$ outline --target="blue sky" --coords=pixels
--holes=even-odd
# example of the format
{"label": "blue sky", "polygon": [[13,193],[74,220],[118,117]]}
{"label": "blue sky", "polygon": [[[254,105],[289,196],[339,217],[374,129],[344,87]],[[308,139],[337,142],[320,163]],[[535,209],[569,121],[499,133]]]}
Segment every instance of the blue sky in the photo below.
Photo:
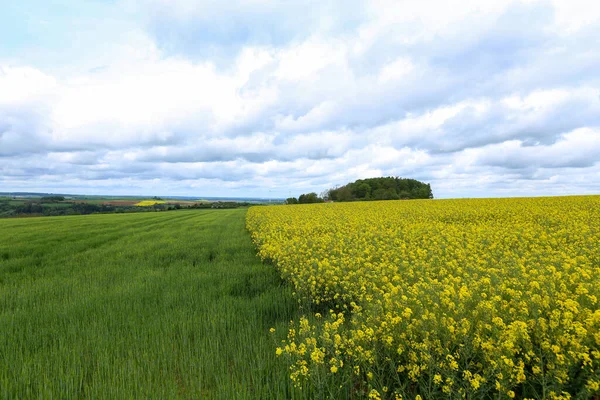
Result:
{"label": "blue sky", "polygon": [[75,193],[216,196],[285,196],[322,190],[360,178],[394,175],[431,182],[435,197],[474,197],[600,193],[600,6],[586,1],[438,1],[402,2],[387,0],[360,1],[170,0],[24,0],[0,4],[0,191],[34,191]]}

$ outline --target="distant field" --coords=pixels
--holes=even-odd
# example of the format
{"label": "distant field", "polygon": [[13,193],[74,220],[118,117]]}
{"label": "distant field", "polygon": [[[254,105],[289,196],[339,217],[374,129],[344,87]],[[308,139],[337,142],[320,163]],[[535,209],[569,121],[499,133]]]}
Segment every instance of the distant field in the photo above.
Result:
{"label": "distant field", "polygon": [[160,204],[164,204],[167,202],[160,200],[144,200],[134,204],[135,206],[146,207],[155,205]]}
{"label": "distant field", "polygon": [[261,264],[244,226],[245,210],[192,210],[184,212],[124,214],[33,218],[0,220],[0,399],[56,398],[125,399],[209,398],[228,399],[283,399],[292,397],[287,370],[275,356],[276,337],[268,331],[274,326],[283,340],[288,321],[293,318],[297,304],[273,267]]}
{"label": "distant field", "polygon": [[142,198],[93,197],[87,198],[83,196],[33,196],[12,198],[4,196],[0,198],[0,218],[22,217],[29,216],[53,216],[76,215],[85,215],[99,213],[124,213],[158,211],[170,211],[182,209],[207,209],[211,208],[228,209],[247,207],[252,203],[247,202],[225,201],[194,201],[178,199]]}
{"label": "distant field", "polygon": [[132,201],[120,200],[113,200],[111,201],[101,201],[97,204],[111,205],[116,206],[133,206],[137,204],[139,202],[136,200]]}

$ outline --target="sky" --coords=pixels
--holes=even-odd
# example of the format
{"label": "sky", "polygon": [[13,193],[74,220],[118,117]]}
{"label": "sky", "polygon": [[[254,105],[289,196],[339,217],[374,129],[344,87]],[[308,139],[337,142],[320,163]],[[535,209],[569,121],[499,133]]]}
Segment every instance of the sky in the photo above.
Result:
{"label": "sky", "polygon": [[78,194],[253,197],[289,197],[312,191],[318,192],[362,178],[393,175],[430,182],[435,198],[600,194],[600,3],[583,0],[472,1],[334,0],[137,0],[0,0],[0,191],[30,191]]}

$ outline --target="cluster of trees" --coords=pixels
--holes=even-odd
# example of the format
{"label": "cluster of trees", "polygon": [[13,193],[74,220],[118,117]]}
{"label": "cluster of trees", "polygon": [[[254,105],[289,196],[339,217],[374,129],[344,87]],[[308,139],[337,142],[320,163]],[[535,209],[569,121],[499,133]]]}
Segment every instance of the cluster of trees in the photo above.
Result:
{"label": "cluster of trees", "polygon": [[41,197],[40,201],[43,203],[46,202],[46,203],[57,202],[61,202],[65,200],[65,197],[63,196],[43,196],[45,197]]}
{"label": "cluster of trees", "polygon": [[319,196],[315,193],[302,194],[299,198],[291,197],[286,200],[286,204],[299,204],[318,203],[326,201],[346,202],[351,201],[386,200],[415,199],[433,199],[433,194],[430,185],[413,179],[394,177],[379,177],[377,178],[361,179],[343,186],[330,189]]}
{"label": "cluster of trees", "polygon": [[322,203],[326,200],[323,198],[318,196],[315,192],[310,192],[312,193],[303,194],[298,197],[300,198],[291,197],[287,199],[285,203],[288,204],[305,204],[318,203]]}
{"label": "cluster of trees", "polygon": [[401,178],[397,177],[381,177],[377,178],[361,179],[343,186],[334,188],[328,191],[328,199],[336,201],[383,200],[414,199],[433,199],[433,194],[430,185],[414,179]]}

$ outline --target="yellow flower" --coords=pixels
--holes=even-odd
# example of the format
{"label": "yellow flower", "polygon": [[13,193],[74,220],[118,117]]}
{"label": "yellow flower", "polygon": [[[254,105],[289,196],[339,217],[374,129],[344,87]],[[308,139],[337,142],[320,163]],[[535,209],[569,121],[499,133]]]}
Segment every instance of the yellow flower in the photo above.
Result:
{"label": "yellow flower", "polygon": [[600,389],[600,381],[594,380],[588,380],[586,386],[591,392],[598,392]]}
{"label": "yellow flower", "polygon": [[[495,384],[495,394],[515,394],[507,390],[530,380],[537,381],[542,373],[552,380],[554,393],[549,398],[567,398],[572,368],[579,368],[588,391],[597,392],[600,384],[594,374],[594,360],[600,359],[600,274],[596,274],[597,234],[600,230],[600,196],[573,197],[365,202],[288,206],[252,207],[247,211],[246,224],[260,257],[273,263],[301,305],[331,305],[331,313],[303,315],[291,327],[282,345],[290,363],[290,375],[295,383],[307,375],[323,381],[327,378],[315,374],[335,374],[331,367],[341,368],[341,363],[331,363],[329,368],[319,368],[326,358],[349,361],[360,384],[369,386],[380,360],[395,366],[396,371],[420,391],[431,366],[436,368],[432,382],[442,386],[443,393],[475,398],[488,378]],[[399,386],[381,377],[391,392],[400,392]],[[460,377],[463,382],[455,385],[450,377]]]}

